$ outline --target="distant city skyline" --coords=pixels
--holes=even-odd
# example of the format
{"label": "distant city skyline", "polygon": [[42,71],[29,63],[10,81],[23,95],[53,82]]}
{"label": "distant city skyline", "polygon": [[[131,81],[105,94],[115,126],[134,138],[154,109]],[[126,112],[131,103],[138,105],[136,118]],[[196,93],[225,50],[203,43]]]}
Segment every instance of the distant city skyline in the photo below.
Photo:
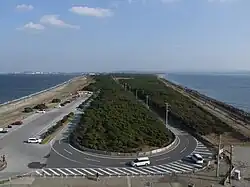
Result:
{"label": "distant city skyline", "polygon": [[23,0],[17,1],[9,0],[0,2],[1,29],[0,44],[0,72],[5,73],[30,71],[37,72],[100,72],[123,71],[149,71],[184,72],[229,72],[250,70],[250,27],[249,23],[250,11],[250,1],[244,0],[116,0],[85,0],[53,1],[45,0],[41,1]]}

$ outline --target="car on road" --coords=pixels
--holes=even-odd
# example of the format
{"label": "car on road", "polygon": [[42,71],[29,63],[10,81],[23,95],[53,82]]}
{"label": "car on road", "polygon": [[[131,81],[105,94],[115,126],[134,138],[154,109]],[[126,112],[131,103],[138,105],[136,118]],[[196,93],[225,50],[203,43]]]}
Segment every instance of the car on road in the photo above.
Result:
{"label": "car on road", "polygon": [[2,128],[0,128],[0,133],[7,133],[8,131],[8,129]]}
{"label": "car on road", "polygon": [[148,157],[141,157],[136,159],[130,163],[132,167],[134,167],[145,166],[150,165],[150,161]]}
{"label": "car on road", "polygon": [[204,162],[204,161],[203,157],[199,154],[193,154],[191,157],[192,161],[196,163],[197,164],[203,164]]}
{"label": "car on road", "polygon": [[29,138],[27,141],[27,143],[41,143],[42,141],[42,139],[40,138]]}
{"label": "car on road", "polygon": [[12,123],[11,126],[16,125],[22,125],[24,123],[21,121],[16,121]]}

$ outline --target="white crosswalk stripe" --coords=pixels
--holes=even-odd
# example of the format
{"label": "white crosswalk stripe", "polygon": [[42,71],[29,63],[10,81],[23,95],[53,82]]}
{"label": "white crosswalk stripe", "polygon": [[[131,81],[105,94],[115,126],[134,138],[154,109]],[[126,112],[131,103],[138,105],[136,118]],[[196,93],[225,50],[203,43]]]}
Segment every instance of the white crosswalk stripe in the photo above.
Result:
{"label": "white crosswalk stripe", "polygon": [[34,174],[38,176],[46,176],[50,177],[55,176],[95,176],[98,172],[99,176],[119,176],[146,175],[159,175],[175,173],[182,173],[189,172],[195,169],[201,169],[203,166],[179,160],[168,164],[159,165],[155,166],[141,167],[131,168],[133,167],[113,168],[46,168],[39,170],[35,171]]}
{"label": "white crosswalk stripe", "polygon": [[197,145],[196,149],[191,153],[194,154],[199,154],[206,159],[207,158],[212,158],[212,157],[214,154],[202,143],[198,141],[197,140]]}

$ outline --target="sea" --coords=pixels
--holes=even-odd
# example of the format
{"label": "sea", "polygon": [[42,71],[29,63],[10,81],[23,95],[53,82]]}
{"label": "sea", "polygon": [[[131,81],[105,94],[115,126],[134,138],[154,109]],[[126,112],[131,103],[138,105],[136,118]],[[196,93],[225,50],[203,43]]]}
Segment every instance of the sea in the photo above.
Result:
{"label": "sea", "polygon": [[[246,112],[250,112],[250,75],[233,74],[210,74],[170,73],[164,74],[166,79],[176,83],[198,91],[201,93],[213,98],[224,102],[246,111]],[[56,85],[64,82],[72,78],[77,75],[47,74],[38,75],[22,74],[11,74],[7,75],[0,75],[0,104],[9,101],[23,97],[43,90],[47,89]]]}
{"label": "sea", "polygon": [[52,87],[69,80],[76,76],[74,75],[69,74],[71,75],[65,74],[67,75],[57,74],[1,74],[0,77],[0,104],[26,96]]}
{"label": "sea", "polygon": [[175,73],[169,73],[165,74],[165,78],[173,82],[187,87],[191,89],[197,90],[199,92],[215,99],[226,103],[246,111],[246,112],[250,112],[250,74],[212,74],[214,73],[209,74],[205,74]]}

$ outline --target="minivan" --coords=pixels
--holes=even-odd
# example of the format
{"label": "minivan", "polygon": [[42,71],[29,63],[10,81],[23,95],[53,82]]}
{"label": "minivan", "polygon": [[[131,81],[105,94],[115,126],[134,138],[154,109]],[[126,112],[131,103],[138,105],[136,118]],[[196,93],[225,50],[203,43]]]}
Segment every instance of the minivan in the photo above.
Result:
{"label": "minivan", "polygon": [[191,157],[192,160],[197,164],[203,164],[204,160],[203,157],[199,154],[193,154]]}
{"label": "minivan", "polygon": [[131,166],[136,167],[141,166],[145,166],[150,165],[150,161],[148,157],[142,157],[138,158],[131,162]]}

